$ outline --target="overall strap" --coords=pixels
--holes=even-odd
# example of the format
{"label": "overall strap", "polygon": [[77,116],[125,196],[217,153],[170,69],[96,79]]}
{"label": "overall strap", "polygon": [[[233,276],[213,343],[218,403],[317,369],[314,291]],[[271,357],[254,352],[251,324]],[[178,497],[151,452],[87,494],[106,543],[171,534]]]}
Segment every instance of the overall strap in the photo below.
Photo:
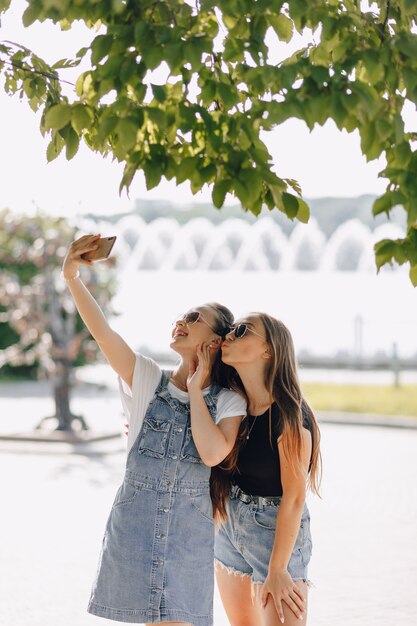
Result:
{"label": "overall strap", "polygon": [[209,409],[213,410],[211,411],[216,411],[217,405],[218,396],[223,387],[217,384],[218,383],[214,383],[210,386],[210,390],[208,394],[206,394],[204,398],[207,405]]}
{"label": "overall strap", "polygon": [[159,394],[164,391],[166,390],[169,380],[171,374],[171,370],[164,370],[163,368],[160,381],[155,391],[155,394]]}

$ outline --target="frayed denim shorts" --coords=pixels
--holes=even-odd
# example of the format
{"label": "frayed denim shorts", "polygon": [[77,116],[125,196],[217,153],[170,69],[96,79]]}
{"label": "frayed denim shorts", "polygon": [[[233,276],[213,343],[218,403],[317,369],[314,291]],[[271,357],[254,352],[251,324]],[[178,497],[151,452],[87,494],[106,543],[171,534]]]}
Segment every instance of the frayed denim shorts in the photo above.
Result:
{"label": "frayed denim shorts", "polygon": [[[238,575],[251,577],[253,584],[263,584],[268,574],[269,562],[275,538],[276,519],[280,498],[256,498],[252,501],[247,503],[240,500],[236,495],[237,488],[233,488],[228,503],[228,517],[216,533],[215,544],[215,559],[216,565]],[[308,566],[312,552],[312,543],[310,529],[310,514],[305,503],[296,542],[288,566],[288,572],[293,580],[302,580],[310,584],[308,577]]]}

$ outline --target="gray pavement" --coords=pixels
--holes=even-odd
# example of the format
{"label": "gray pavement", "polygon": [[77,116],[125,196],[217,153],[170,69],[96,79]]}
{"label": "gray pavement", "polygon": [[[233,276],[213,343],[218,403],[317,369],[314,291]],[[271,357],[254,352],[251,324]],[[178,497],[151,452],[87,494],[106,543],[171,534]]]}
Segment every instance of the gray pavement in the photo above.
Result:
{"label": "gray pavement", "polygon": [[[314,545],[310,574],[314,584],[309,597],[309,626],[407,626],[417,623],[417,547],[416,532],[417,510],[417,430],[321,423],[324,470],[322,498],[309,497]],[[105,622],[86,613],[90,587],[95,574],[103,531],[115,492],[122,477],[125,458],[125,440],[122,434],[119,439],[92,444],[87,451],[64,444],[46,444],[0,441],[0,487],[1,491],[0,542],[0,624],[10,626],[89,626]],[[0,434],[28,430],[44,416],[52,413],[53,406],[44,385],[0,386]],[[122,430],[123,420],[120,403],[114,388],[79,385],[74,392],[73,409],[83,414],[95,429],[102,431]],[[216,590],[215,605],[215,626],[229,626]]]}

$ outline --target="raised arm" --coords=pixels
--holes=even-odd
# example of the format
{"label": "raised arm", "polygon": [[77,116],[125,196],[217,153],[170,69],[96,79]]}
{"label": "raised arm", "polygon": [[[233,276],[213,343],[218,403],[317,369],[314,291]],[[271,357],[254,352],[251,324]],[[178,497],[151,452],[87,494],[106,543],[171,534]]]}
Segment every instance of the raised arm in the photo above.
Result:
{"label": "raised arm", "polygon": [[232,416],[221,420],[219,424],[214,423],[207,408],[203,393],[203,383],[210,371],[211,364],[210,349],[210,344],[204,344],[197,347],[197,354],[198,364],[191,363],[189,375],[187,381],[190,403],[191,426],[193,439],[201,458],[206,465],[212,467],[222,462],[231,451],[235,443],[243,415]]}
{"label": "raised arm", "polygon": [[80,264],[91,266],[93,262],[82,259],[82,254],[96,249],[99,235],[86,235],[73,242],[69,248],[63,264],[62,272],[73,297],[77,310],[89,331],[98,344],[101,351],[110,365],[125,382],[131,387],[135,362],[135,353],[119,334],[111,328],[98,304],[80,278],[78,269]]}

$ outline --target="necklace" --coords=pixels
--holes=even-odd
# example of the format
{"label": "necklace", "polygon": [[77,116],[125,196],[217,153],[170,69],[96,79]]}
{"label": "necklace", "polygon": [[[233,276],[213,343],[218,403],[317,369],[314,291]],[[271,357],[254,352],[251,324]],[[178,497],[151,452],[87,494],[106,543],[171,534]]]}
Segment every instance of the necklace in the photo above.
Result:
{"label": "necklace", "polygon": [[249,440],[250,436],[251,433],[255,424],[256,420],[258,416],[256,415],[248,432],[246,436],[246,439]]}

